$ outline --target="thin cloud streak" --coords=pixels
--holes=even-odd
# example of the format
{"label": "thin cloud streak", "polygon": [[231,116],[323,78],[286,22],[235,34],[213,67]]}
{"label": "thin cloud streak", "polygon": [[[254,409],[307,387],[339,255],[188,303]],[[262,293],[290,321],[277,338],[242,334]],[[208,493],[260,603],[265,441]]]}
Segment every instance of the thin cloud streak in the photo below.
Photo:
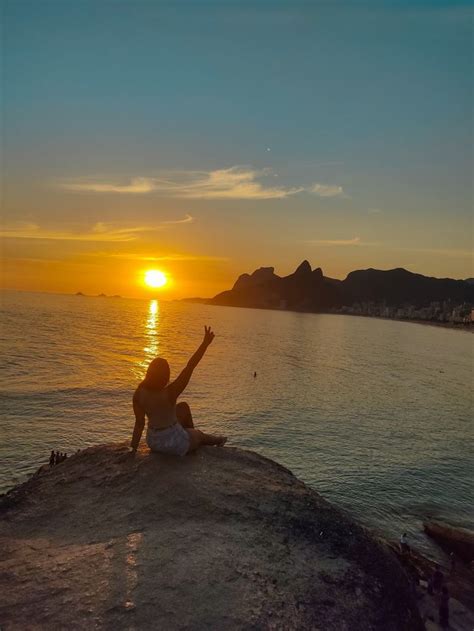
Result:
{"label": "thin cloud streak", "polygon": [[430,248],[411,248],[401,247],[392,249],[403,250],[414,252],[431,254],[449,257],[454,258],[470,258],[472,261],[474,258],[474,251],[467,249],[448,249],[440,248],[442,249]]}
{"label": "thin cloud streak", "polygon": [[322,246],[359,246],[382,247],[386,250],[401,252],[410,252],[424,254],[424,253],[454,258],[474,258],[474,251],[465,249],[421,248],[411,247],[395,246],[380,242],[367,242],[361,241],[360,237],[355,237],[351,239],[317,240],[310,240],[303,242],[308,244]]}
{"label": "thin cloud streak", "polygon": [[131,179],[130,183],[122,185],[111,183],[89,182],[77,183],[71,182],[62,184],[61,188],[72,191],[79,192],[109,193],[132,194],[139,194],[152,192],[154,190],[153,181],[151,178],[137,177]]}
{"label": "thin cloud streak", "polygon": [[321,197],[340,197],[345,196],[342,186],[332,185],[325,185],[318,183],[316,183],[309,187],[308,192],[313,193]]}
{"label": "thin cloud streak", "polygon": [[135,241],[139,239],[141,235],[162,230],[165,225],[190,223],[195,219],[190,215],[186,215],[184,219],[165,221],[153,226],[147,225],[117,227],[113,224],[101,222],[96,223],[90,231],[77,231],[79,232],[58,230],[42,229],[39,225],[32,223],[18,222],[14,225],[6,228],[0,231],[0,237],[11,239],[23,239],[65,241],[92,242],[110,242],[114,243]]}
{"label": "thin cloud streak", "polygon": [[220,200],[230,199],[253,200],[283,199],[296,194],[304,192],[322,197],[345,197],[342,186],[315,183],[308,187],[301,186],[293,187],[278,187],[266,185],[258,180],[273,175],[271,169],[256,170],[248,167],[235,166],[230,168],[207,171],[164,171],[157,177],[134,177],[128,182],[68,181],[58,184],[62,189],[74,192],[93,193],[138,194],[146,194],[153,193],[161,196],[185,199],[197,199]]}
{"label": "thin cloud streak", "polygon": [[93,253],[91,254],[86,254],[83,256],[95,256],[99,257],[104,256],[120,259],[129,260],[149,262],[164,262],[171,261],[175,262],[194,261],[228,261],[229,257],[224,257],[203,255],[181,254],[171,254],[160,256],[150,256],[136,255],[132,253]]}
{"label": "thin cloud streak", "polygon": [[7,229],[0,231],[0,236],[4,238],[39,240],[97,242],[127,242],[137,239],[137,234],[144,232],[149,231],[149,227],[142,226],[130,228],[113,229],[107,228],[104,223],[99,223],[94,226],[90,232],[73,232],[49,230],[42,229],[38,226],[30,226],[26,228],[17,228]]}
{"label": "thin cloud streak", "polygon": [[194,217],[189,214],[186,214],[184,218],[179,220],[173,220],[163,221],[162,223],[165,225],[175,225],[180,224],[193,223],[194,221]]}
{"label": "thin cloud streak", "polygon": [[372,245],[372,244],[361,242],[360,237],[355,237],[351,239],[329,240],[311,240],[306,242],[313,245],[328,246],[339,246],[362,245]]}

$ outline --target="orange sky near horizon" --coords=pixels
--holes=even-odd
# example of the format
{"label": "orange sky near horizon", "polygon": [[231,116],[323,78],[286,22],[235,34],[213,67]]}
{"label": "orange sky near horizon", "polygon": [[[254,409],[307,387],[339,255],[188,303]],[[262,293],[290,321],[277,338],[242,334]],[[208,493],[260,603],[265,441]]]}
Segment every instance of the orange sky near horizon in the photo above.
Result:
{"label": "orange sky near horizon", "polygon": [[[86,241],[72,243],[74,252],[66,253],[71,244],[66,241],[17,238],[3,238],[2,249],[3,259],[1,279],[2,288],[63,293],[108,294],[143,298],[157,296],[167,299],[190,297],[210,297],[221,291],[230,288],[241,273],[250,273],[259,266],[274,266],[278,275],[290,274],[306,257],[313,267],[321,266],[325,275],[341,279],[354,269],[373,267],[384,269],[403,266],[412,271],[430,275],[459,277],[470,251],[458,253],[447,250],[440,255],[431,250],[390,248],[375,245],[364,247],[356,243],[321,245],[312,257],[307,247],[302,247],[300,256],[281,245],[272,249],[271,244],[262,244],[259,255],[255,250],[232,256],[232,243],[228,242],[230,256],[209,256],[187,252],[156,255],[156,244],[152,249],[134,242],[134,251],[130,252],[130,244],[114,245],[111,251],[98,251]],[[144,281],[146,270],[159,270],[166,274],[168,281],[165,286],[158,289],[147,287]],[[136,252],[143,246],[142,255]]]}
{"label": "orange sky near horizon", "polygon": [[[226,287],[226,282],[232,278],[230,274],[224,275],[214,262],[194,261],[191,269],[190,261],[166,261],[118,260],[113,256],[106,255],[89,262],[70,260],[52,260],[4,259],[2,270],[2,287],[8,289],[65,293],[74,293],[79,292],[94,295],[102,293],[109,295],[117,294],[126,297],[160,297],[168,299],[197,296],[211,296]],[[148,270],[159,270],[167,276],[167,282],[163,287],[155,288],[147,286],[143,279]]]}
{"label": "orange sky near horizon", "polygon": [[[353,209],[354,200],[320,200],[315,206],[333,208],[331,212],[318,211],[301,219],[292,212],[292,202],[285,200],[231,200],[231,209],[221,212],[224,202],[196,200],[170,203],[147,194],[95,193],[88,194],[50,190],[47,183],[39,182],[36,194],[49,200],[51,217],[44,221],[8,221],[0,229],[2,258],[1,286],[10,289],[68,293],[101,294],[140,297],[160,296],[165,299],[192,297],[210,297],[231,287],[241,273],[250,273],[260,266],[274,266],[276,273],[283,276],[293,272],[303,259],[307,259],[313,267],[322,267],[325,276],[343,279],[351,270],[372,267],[383,269],[405,267],[411,271],[441,277],[463,278],[474,275],[471,270],[472,258],[469,247],[456,247],[444,230],[442,218],[431,217],[432,237],[420,245],[417,235],[425,229],[425,218],[414,216],[400,226],[386,213],[362,213]],[[161,289],[148,288],[143,281],[145,272],[151,269],[162,270],[170,281]],[[59,208],[72,208],[82,218],[101,216],[105,221],[93,223],[64,220]],[[129,215],[140,211],[141,221],[130,222]],[[30,195],[23,198],[25,204],[34,205]],[[409,236],[402,231],[408,224],[411,230]],[[310,239],[314,234],[326,238]]]}

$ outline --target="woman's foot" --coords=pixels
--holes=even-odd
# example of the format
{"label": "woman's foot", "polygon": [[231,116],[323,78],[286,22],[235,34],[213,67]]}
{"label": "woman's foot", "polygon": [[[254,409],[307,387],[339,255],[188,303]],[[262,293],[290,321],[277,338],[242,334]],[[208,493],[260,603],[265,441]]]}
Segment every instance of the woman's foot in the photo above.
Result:
{"label": "woman's foot", "polygon": [[207,434],[201,433],[202,437],[202,444],[213,446],[223,446],[227,440],[227,436],[221,435],[211,434]]}

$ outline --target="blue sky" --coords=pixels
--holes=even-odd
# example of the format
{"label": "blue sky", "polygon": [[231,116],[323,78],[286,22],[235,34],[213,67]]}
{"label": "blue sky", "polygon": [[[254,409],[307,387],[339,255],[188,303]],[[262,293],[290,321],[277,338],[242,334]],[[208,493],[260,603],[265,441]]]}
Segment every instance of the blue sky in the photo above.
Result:
{"label": "blue sky", "polygon": [[[28,287],[34,277],[29,259],[67,265],[75,283],[92,266],[107,266],[103,254],[160,257],[174,255],[207,262],[201,273],[213,280],[202,291],[224,288],[237,273],[270,264],[286,274],[305,257],[330,275],[341,277],[356,267],[405,267],[431,275],[463,277],[472,275],[472,96],[471,18],[467,3],[431,2],[250,2],[56,1],[28,2],[4,2],[4,254],[9,262],[6,284]],[[196,264],[182,262],[169,272],[184,281]],[[112,237],[97,251],[97,232]],[[116,241],[128,229],[131,240]]]}

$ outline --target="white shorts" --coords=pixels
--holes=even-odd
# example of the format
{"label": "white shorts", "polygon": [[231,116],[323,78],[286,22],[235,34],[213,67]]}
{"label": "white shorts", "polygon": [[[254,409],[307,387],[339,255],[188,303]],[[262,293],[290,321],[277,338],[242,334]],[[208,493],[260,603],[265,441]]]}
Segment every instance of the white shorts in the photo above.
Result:
{"label": "white shorts", "polygon": [[146,438],[147,444],[152,451],[168,454],[183,456],[188,452],[190,444],[190,439],[189,435],[180,423],[177,423],[165,429],[148,428]]}

